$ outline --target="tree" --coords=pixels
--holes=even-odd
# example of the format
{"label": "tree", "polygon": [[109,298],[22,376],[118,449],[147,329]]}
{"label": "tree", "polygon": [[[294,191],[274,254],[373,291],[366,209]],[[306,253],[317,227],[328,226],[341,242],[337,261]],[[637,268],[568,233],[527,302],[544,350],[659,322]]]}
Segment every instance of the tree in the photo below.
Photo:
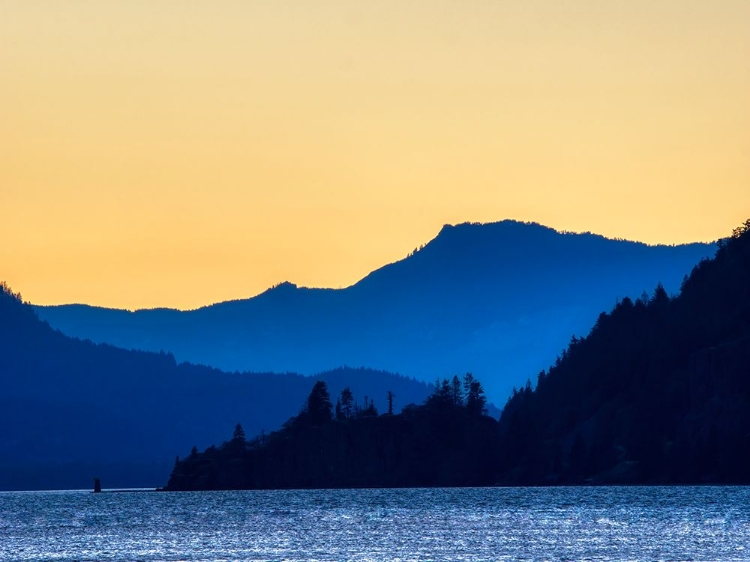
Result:
{"label": "tree", "polygon": [[334,408],[334,415],[335,419],[340,421],[345,419],[343,415],[340,398],[338,398]]}
{"label": "tree", "polygon": [[666,291],[661,283],[658,283],[653,295],[649,303],[651,305],[657,307],[662,307],[668,303],[670,299]]}
{"label": "tree", "polygon": [[438,378],[435,382],[435,388],[433,394],[428,399],[426,403],[429,406],[437,410],[444,410],[448,408],[453,404],[452,391],[450,381],[447,379],[442,379],[442,381]]}
{"label": "tree", "polygon": [[354,401],[353,394],[350,387],[346,386],[341,392],[340,397],[337,402],[337,419],[341,420],[350,419],[354,416]]}
{"label": "tree", "polygon": [[391,415],[393,414],[393,400],[395,396],[395,395],[392,391],[388,390],[387,393],[388,410],[388,414]]}
{"label": "tree", "polygon": [[378,412],[374,404],[374,401],[370,400],[366,395],[364,398],[364,406],[361,408],[358,407],[356,410],[356,418],[369,417],[374,417],[378,415]]}
{"label": "tree", "polygon": [[378,416],[378,411],[374,404],[374,402],[371,398],[368,405],[368,400],[365,396],[365,405],[364,416],[370,416],[374,417]]}
{"label": "tree", "polygon": [[454,406],[458,407],[462,407],[464,405],[464,401],[461,382],[458,376],[454,375],[451,382],[451,398]]}
{"label": "tree", "polygon": [[486,402],[487,402],[481,383],[473,377],[472,373],[467,373],[464,378],[464,387],[466,394],[466,408],[469,414],[474,415],[483,415],[486,411]]}
{"label": "tree", "polygon": [[233,433],[232,442],[237,443],[245,443],[246,439],[245,433],[240,423],[237,423]]}
{"label": "tree", "polygon": [[312,426],[320,425],[328,421],[332,420],[332,405],[326,383],[323,381],[317,381],[313,387],[307,401],[305,412],[307,420]]}

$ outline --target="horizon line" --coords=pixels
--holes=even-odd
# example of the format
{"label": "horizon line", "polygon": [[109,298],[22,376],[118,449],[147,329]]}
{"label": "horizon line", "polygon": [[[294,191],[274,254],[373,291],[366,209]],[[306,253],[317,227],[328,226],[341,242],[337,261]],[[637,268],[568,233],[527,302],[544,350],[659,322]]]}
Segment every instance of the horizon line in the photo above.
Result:
{"label": "horizon line", "polygon": [[704,241],[693,241],[677,243],[652,243],[620,237],[612,237],[587,230],[583,231],[560,229],[537,222],[510,218],[489,222],[467,221],[456,223],[444,223],[434,237],[418,246],[406,255],[400,258],[382,265],[368,272],[354,282],[346,286],[330,287],[300,285],[288,279],[277,282],[259,292],[252,295],[216,301],[191,308],[184,308],[164,306],[133,308],[120,308],[83,302],[43,303],[24,301],[35,307],[46,308],[65,306],[81,306],[123,312],[158,311],[192,312],[221,304],[251,300],[285,285],[290,285],[297,289],[343,291],[355,286],[365,279],[371,274],[396,263],[409,259],[433,242],[440,236],[447,227],[454,228],[465,226],[488,226],[506,223],[514,223],[529,226],[538,226],[561,235],[587,235],[599,237],[611,241],[639,244],[649,247],[675,247],[702,244],[708,245],[717,243],[720,239]]}

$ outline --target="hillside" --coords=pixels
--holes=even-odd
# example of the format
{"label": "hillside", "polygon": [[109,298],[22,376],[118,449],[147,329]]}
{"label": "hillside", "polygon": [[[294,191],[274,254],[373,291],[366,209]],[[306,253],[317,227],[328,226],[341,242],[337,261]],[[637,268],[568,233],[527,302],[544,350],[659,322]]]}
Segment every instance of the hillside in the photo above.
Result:
{"label": "hillside", "polygon": [[500,422],[504,459],[501,482],[519,484],[599,482],[636,483],[750,483],[750,220],[721,243],[714,259],[701,262],[683,284],[679,296],[671,299],[661,287],[645,300],[624,299],[608,314],[602,313],[587,338],[572,340],[567,350],[548,373],[542,372],[533,391],[530,385],[514,394],[503,410]]}
{"label": "hillside", "polygon": [[713,254],[716,245],[650,246],[588,234],[563,234],[541,225],[505,221],[497,223],[445,226],[434,240],[403,260],[378,269],[353,286],[341,290],[301,288],[286,282],[250,299],[222,303],[187,312],[159,309],[132,312],[79,305],[35,307],[40,317],[66,334],[128,348],[172,352],[177,359],[229,370],[317,373],[338,365],[365,366],[403,374],[428,381],[470,371],[483,380],[490,399],[504,402],[512,386],[523,384],[529,374],[548,366],[573,335],[587,333],[600,311],[611,307],[617,298],[635,297],[661,283],[670,294],[677,291],[684,276],[702,259]]}
{"label": "hillside", "polygon": [[484,485],[750,483],[750,224],[749,220],[728,239],[721,241],[715,258],[701,262],[683,282],[680,295],[671,299],[661,285],[650,296],[634,301],[624,297],[610,313],[601,313],[588,337],[572,339],[568,348],[548,371],[541,372],[535,390],[530,382],[511,396],[498,421],[482,415],[481,385],[468,375],[465,382],[444,380],[422,406],[410,407],[400,414],[339,415],[344,397],[337,399],[336,416],[324,384],[314,387],[300,415],[289,420],[280,431],[247,441],[239,427],[230,441],[198,451],[176,462],[166,490],[257,488],[449,486]]}
{"label": "hillside", "polygon": [[483,414],[484,396],[481,384],[468,374],[462,382],[457,376],[452,381],[444,380],[422,406],[409,406],[400,414],[379,413],[372,408],[362,409],[340,407],[347,400],[342,393],[334,410],[325,382],[316,383],[299,415],[288,420],[280,430],[247,441],[241,426],[237,427],[232,438],[218,447],[212,446],[200,453],[196,448],[185,459],[177,460],[165,490],[172,491],[234,489],[259,489],[385,487],[486,486],[494,483],[499,459],[497,420]]}
{"label": "hillside", "polygon": [[204,447],[219,440],[239,422],[254,434],[275,429],[296,412],[316,380],[325,380],[336,393],[349,385],[361,402],[368,395],[380,409],[386,408],[386,391],[396,393],[395,408],[423,400],[430,393],[426,384],[388,373],[344,368],[309,377],[293,374],[227,373],[206,367],[177,363],[171,354],[130,351],[69,338],[40,321],[33,310],[3,285],[0,291],[0,429],[0,490],[23,489],[89,488],[93,475],[99,475],[107,487],[157,486],[166,480],[175,455],[193,446]]}

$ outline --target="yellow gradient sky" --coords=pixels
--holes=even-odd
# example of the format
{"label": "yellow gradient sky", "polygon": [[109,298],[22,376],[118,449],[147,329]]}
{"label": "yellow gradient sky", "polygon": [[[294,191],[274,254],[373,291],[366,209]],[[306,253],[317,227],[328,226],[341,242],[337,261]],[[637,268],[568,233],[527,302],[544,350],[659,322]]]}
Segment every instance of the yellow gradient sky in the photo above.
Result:
{"label": "yellow gradient sky", "polygon": [[129,308],[163,306],[190,308],[221,300],[251,296],[284,279],[308,286],[346,286],[433,237],[444,223],[520,218],[567,230],[588,230],[614,237],[668,243],[717,239],[750,216],[750,1],[632,0],[417,1],[151,0],[0,0],[0,276],[35,304],[78,302]]}

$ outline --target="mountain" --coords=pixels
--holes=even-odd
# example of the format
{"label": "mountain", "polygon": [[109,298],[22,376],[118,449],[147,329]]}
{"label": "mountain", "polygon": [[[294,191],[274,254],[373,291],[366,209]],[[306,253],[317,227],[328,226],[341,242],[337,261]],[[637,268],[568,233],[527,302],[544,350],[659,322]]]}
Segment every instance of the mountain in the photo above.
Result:
{"label": "mountain", "polygon": [[386,411],[386,392],[395,393],[395,412],[411,402],[420,402],[431,392],[427,384],[384,372],[343,368],[308,377],[295,374],[227,373],[207,367],[177,362],[171,354],[125,350],[68,337],[38,319],[32,307],[23,302],[4,284],[0,289],[0,490],[90,488],[93,475],[101,477],[105,487],[154,487],[166,482],[175,455],[194,446],[203,447],[220,440],[240,422],[250,436],[277,428],[295,413],[317,380],[324,380],[336,394],[347,384],[362,405],[367,395],[381,411]]}
{"label": "mountain", "polygon": [[715,253],[716,245],[651,246],[589,234],[562,233],[537,224],[506,222],[445,226],[435,239],[403,260],[378,269],[351,287],[339,290],[302,288],[285,282],[251,299],[226,302],[186,312],[164,309],[125,311],[78,305],[35,307],[40,317],[69,335],[128,348],[172,352],[178,360],[204,364],[231,371],[240,370],[317,373],[336,365],[362,365],[427,380],[471,372],[483,380],[490,400],[505,401],[512,386],[522,385],[528,377],[551,363],[573,335],[587,332],[601,310],[610,308],[617,298],[636,297],[660,283],[670,292],[676,292],[684,276],[701,260]]}
{"label": "mountain", "polygon": [[572,340],[564,355],[545,373],[540,374],[535,390],[530,386],[515,392],[502,411],[500,429],[503,464],[500,481],[510,484],[602,483],[750,483],[750,219],[729,238],[722,241],[714,259],[701,262],[683,284],[679,295],[671,299],[660,286],[647,300],[623,299],[609,314],[601,313],[588,337]]}
{"label": "mountain", "polygon": [[230,441],[192,453],[174,465],[166,490],[258,488],[448,486],[571,484],[669,484],[690,483],[750,484],[750,219],[729,238],[720,242],[715,258],[701,262],[683,282],[679,296],[671,298],[660,284],[651,295],[634,301],[624,297],[609,313],[601,313],[587,337],[574,339],[550,369],[539,374],[537,385],[514,391],[498,421],[482,414],[484,396],[479,382],[470,375],[441,382],[422,406],[411,406],[398,415],[366,413],[350,416],[337,406],[335,415],[324,383],[315,384],[300,415],[290,420],[280,431],[249,441],[238,431]]}

